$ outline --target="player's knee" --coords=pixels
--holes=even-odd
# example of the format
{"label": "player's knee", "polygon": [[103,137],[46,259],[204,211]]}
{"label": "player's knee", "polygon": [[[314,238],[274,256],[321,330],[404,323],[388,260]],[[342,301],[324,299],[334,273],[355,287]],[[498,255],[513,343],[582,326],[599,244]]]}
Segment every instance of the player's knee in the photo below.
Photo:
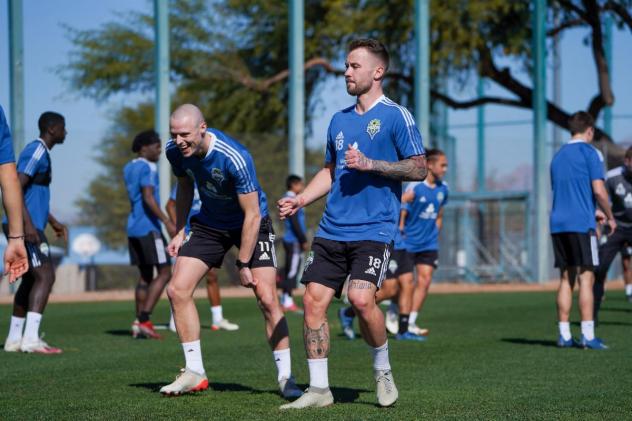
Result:
{"label": "player's knee", "polygon": [[184,288],[175,282],[171,282],[167,287],[167,294],[170,300],[176,303],[184,301],[191,297],[191,292],[188,288]]}
{"label": "player's knee", "polygon": [[349,294],[348,298],[350,303],[355,310],[361,313],[365,311],[375,304],[375,300],[373,296],[366,294]]}
{"label": "player's knee", "polygon": [[267,292],[259,296],[258,301],[259,305],[264,311],[269,312],[273,312],[277,306],[278,308],[278,303],[274,294],[274,292]]}
{"label": "player's knee", "polygon": [[305,313],[308,314],[320,315],[325,313],[327,306],[324,301],[317,297],[313,294],[308,291],[305,292],[303,299],[303,304]]}

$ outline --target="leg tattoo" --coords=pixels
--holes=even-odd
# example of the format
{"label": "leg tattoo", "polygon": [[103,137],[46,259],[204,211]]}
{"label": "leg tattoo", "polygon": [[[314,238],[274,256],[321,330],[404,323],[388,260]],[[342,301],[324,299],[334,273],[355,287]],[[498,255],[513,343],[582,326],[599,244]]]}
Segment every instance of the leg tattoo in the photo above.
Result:
{"label": "leg tattoo", "polygon": [[328,357],[330,344],[329,328],[327,322],[324,322],[319,329],[311,329],[305,323],[304,328],[304,339],[307,357],[309,359],[320,359]]}

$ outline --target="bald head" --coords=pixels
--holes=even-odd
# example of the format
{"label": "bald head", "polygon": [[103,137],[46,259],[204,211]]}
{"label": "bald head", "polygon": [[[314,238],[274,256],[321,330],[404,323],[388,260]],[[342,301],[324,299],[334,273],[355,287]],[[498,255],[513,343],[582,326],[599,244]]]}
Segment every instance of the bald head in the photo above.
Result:
{"label": "bald head", "polygon": [[183,119],[184,120],[188,120],[189,123],[197,126],[204,123],[204,118],[202,113],[200,109],[196,106],[192,104],[183,104],[177,108],[171,115],[170,119],[177,121],[180,123],[184,123]]}
{"label": "bald head", "polygon": [[177,108],[171,115],[170,120],[170,127],[171,137],[178,147],[184,156],[199,155],[204,155],[208,146],[208,141],[206,134],[207,126],[204,120],[202,113],[198,107],[192,104],[183,104]]}

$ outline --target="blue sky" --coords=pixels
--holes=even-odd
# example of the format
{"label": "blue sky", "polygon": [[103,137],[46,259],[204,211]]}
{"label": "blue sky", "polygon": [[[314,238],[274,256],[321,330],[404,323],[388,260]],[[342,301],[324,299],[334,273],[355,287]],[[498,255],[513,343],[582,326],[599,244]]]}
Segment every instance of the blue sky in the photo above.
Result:
{"label": "blue sky", "polygon": [[[75,200],[83,194],[90,180],[98,173],[99,169],[92,159],[99,150],[99,142],[112,124],[111,117],[112,111],[124,103],[137,100],[138,96],[120,96],[103,103],[78,97],[54,70],[66,62],[72,47],[65,35],[64,24],[80,29],[89,29],[116,18],[116,14],[132,11],[151,11],[152,3],[146,0],[110,0],[101,2],[76,0],[24,1],[25,95],[25,128],[27,141],[37,136],[36,123],[39,114],[46,110],[57,110],[66,116],[69,134],[66,143],[53,151],[54,180],[52,186],[52,211],[67,221],[76,215]],[[590,49],[581,43],[585,33],[582,29],[565,32],[562,42],[562,107],[571,110],[584,108],[596,91],[597,82]],[[519,126],[487,128],[487,174],[502,177],[510,173],[517,167],[530,164],[532,155],[532,127],[528,124]],[[632,56],[632,36],[630,31],[614,31],[614,88],[617,100],[613,111],[615,115],[632,114]],[[319,108],[309,145],[323,145],[329,118],[335,111],[352,103],[353,99],[345,93],[343,78],[328,80],[321,92],[327,106]],[[457,138],[457,167],[461,180],[473,179],[476,153],[476,129],[453,128],[450,133]],[[0,0],[0,104],[9,112],[7,0]],[[531,120],[531,113],[527,111],[489,105],[486,109],[487,121],[520,120]],[[632,119],[614,119],[614,136],[617,141],[632,142]],[[450,111],[450,124],[476,123],[476,110],[463,111]],[[475,85],[460,93],[451,85],[451,94],[463,98],[475,97]],[[488,93],[500,95],[506,94],[500,89],[490,86]]]}

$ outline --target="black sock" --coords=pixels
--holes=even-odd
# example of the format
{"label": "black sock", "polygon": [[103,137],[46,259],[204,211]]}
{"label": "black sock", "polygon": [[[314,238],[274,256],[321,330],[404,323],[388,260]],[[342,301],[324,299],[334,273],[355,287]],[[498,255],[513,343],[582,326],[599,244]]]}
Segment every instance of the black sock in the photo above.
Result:
{"label": "black sock", "polygon": [[400,312],[399,317],[399,329],[398,333],[400,334],[404,334],[408,331],[409,319],[409,314],[401,314]]}
{"label": "black sock", "polygon": [[355,315],[356,315],[354,310],[353,307],[350,306],[345,309],[344,314],[347,317],[355,317]]}
{"label": "black sock", "polygon": [[149,321],[151,313],[143,311],[142,310],[140,314],[138,317],[139,322],[142,323]]}

